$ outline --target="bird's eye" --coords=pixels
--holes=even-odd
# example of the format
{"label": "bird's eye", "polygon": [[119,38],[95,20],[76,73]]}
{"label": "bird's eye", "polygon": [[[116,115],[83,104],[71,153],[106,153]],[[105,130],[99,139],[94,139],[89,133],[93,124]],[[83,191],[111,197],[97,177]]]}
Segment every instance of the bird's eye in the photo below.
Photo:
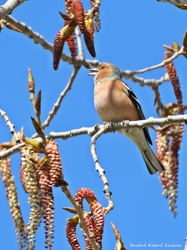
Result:
{"label": "bird's eye", "polygon": [[105,69],[105,66],[101,66],[101,69]]}

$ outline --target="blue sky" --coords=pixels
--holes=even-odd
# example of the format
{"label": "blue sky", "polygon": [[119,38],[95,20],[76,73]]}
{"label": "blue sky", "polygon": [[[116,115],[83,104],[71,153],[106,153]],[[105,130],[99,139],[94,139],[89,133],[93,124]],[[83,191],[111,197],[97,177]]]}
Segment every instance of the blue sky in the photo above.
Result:
{"label": "blue sky", "polygon": [[[147,244],[147,248],[150,248],[148,244],[163,244],[163,248],[168,244],[178,244],[181,250],[184,246],[184,241],[187,234],[187,202],[186,195],[187,191],[186,178],[187,174],[185,153],[187,146],[185,133],[183,138],[182,147],[179,154],[180,158],[179,175],[178,214],[175,219],[168,208],[168,202],[162,195],[162,188],[157,175],[149,175],[139,152],[129,139],[116,133],[111,133],[102,136],[97,142],[97,151],[101,165],[105,170],[109,181],[115,208],[106,216],[103,240],[103,249],[114,249],[115,240],[110,222],[114,223],[121,234],[127,249],[135,248],[130,244]],[[114,63],[121,69],[137,70],[160,63],[164,56],[163,44],[171,45],[175,39],[181,44],[187,21],[187,12],[181,10],[170,4],[160,3],[155,0],[136,0],[124,1],[103,1],[100,8],[101,30],[95,36],[96,59],[101,62],[105,61]],[[61,61],[58,72],[52,69],[52,54],[23,35],[4,28],[0,35],[1,61],[0,72],[1,76],[0,93],[0,106],[7,114],[18,130],[24,126],[26,136],[31,137],[34,131],[30,118],[34,114],[27,89],[27,68],[31,68],[36,84],[36,90],[42,89],[42,121],[45,120],[54,103],[65,86],[72,71],[72,66]],[[69,184],[72,195],[81,187],[92,188],[101,204],[106,207],[107,202],[102,191],[103,186],[94,165],[90,152],[90,137],[86,135],[63,141],[57,139],[63,162],[63,169],[66,180]],[[86,126],[92,126],[101,122],[94,108],[93,101],[93,78],[87,76],[88,70],[82,67],[70,91],[63,101],[61,108],[49,128],[45,129],[46,135],[51,131],[59,132]],[[56,34],[64,24],[57,11],[65,12],[63,1],[45,1],[41,0],[36,2],[29,0],[14,11],[11,15],[18,20],[24,22],[34,30],[44,36],[46,40],[52,43]],[[71,216],[61,208],[71,205],[60,189],[54,189],[55,201],[55,228],[54,249],[71,249],[65,235],[65,227],[66,219]],[[0,236],[0,248],[18,250],[14,228],[8,206],[3,184],[0,182],[1,211]],[[140,100],[146,117],[157,117],[154,106],[154,93],[147,87],[142,88],[138,84],[124,79],[134,91]],[[29,210],[27,202],[27,197],[21,186],[19,176],[20,156],[17,154],[12,157],[12,169],[18,189],[18,195],[25,221],[28,222]],[[184,103],[187,103],[186,71],[187,63],[185,57],[179,57],[175,62],[181,85]],[[175,101],[170,82],[165,82],[160,88],[163,104]],[[9,141],[11,137],[9,130],[2,119],[0,125],[0,142]],[[43,224],[37,233],[36,250],[44,249]],[[164,68],[141,75],[142,77],[159,79],[165,72]],[[153,150],[155,150],[155,132],[150,129],[152,139],[154,143]],[[84,46],[85,57],[90,60],[91,58]],[[85,8],[89,8],[89,1],[83,0]],[[66,46],[63,52],[70,54]],[[5,2],[0,0],[0,5]]]}

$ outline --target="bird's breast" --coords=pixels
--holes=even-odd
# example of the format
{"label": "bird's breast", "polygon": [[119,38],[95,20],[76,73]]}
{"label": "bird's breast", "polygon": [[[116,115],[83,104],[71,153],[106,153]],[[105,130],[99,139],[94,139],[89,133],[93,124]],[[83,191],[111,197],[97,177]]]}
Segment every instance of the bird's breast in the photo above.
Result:
{"label": "bird's breast", "polygon": [[139,119],[138,114],[133,104],[127,95],[126,95],[124,86],[123,82],[122,82],[118,80],[106,80],[106,81],[99,83],[95,84],[94,95],[94,104],[99,116],[100,116],[101,120],[105,122],[111,122],[109,121],[119,122],[125,120],[137,120]]}

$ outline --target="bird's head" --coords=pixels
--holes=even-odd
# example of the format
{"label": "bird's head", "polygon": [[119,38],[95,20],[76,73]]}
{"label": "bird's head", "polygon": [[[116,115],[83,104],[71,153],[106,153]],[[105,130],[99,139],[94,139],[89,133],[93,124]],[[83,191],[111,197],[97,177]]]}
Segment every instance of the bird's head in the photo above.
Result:
{"label": "bird's head", "polygon": [[90,69],[90,73],[87,75],[94,76],[94,78],[95,82],[100,81],[100,82],[111,78],[120,79],[122,79],[121,71],[115,65],[111,63],[102,63],[96,68],[94,68]]}

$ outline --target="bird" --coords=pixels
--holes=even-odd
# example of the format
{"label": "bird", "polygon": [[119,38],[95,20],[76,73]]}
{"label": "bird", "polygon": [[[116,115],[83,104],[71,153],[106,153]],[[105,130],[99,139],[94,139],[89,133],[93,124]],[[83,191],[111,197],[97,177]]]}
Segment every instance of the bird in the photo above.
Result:
{"label": "bird", "polygon": [[[144,114],[141,107],[140,103],[136,96],[130,87],[126,83],[122,81],[122,76],[121,72],[118,67],[111,63],[105,62],[100,64],[97,68],[91,68],[89,75],[94,77],[94,105],[99,116],[104,123],[113,122],[144,120],[145,118]],[[143,128],[134,127],[127,130],[128,129],[123,128],[118,130],[119,133],[125,135],[135,143],[139,150],[143,158],[148,170],[150,174],[154,174],[158,171],[161,172],[165,170],[161,162],[159,161],[149,145],[150,143],[152,146],[152,141],[147,127]]]}

